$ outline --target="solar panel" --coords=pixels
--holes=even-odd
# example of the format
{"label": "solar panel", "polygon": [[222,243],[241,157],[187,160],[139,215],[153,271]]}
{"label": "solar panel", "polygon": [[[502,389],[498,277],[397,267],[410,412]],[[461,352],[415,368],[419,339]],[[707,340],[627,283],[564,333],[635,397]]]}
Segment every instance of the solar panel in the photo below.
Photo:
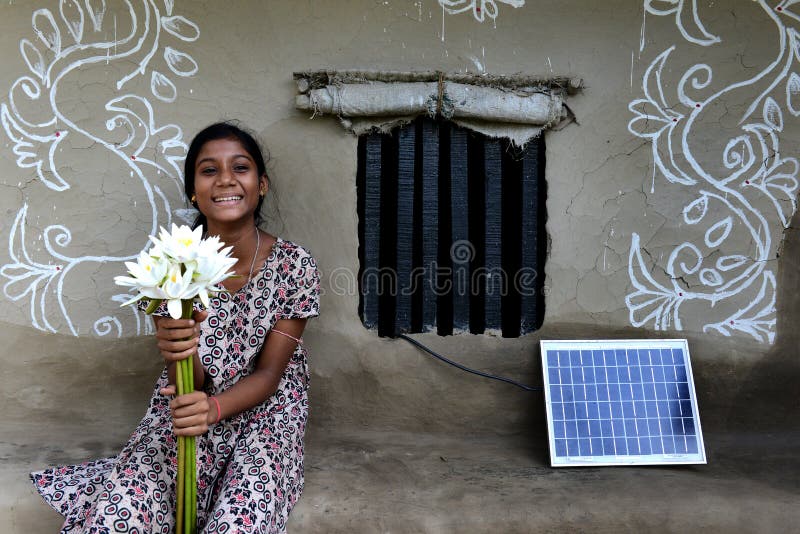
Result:
{"label": "solar panel", "polygon": [[583,341],[540,341],[551,461],[552,466],[583,466],[649,464],[705,464],[706,460],[688,349],[687,340],[605,340]]}

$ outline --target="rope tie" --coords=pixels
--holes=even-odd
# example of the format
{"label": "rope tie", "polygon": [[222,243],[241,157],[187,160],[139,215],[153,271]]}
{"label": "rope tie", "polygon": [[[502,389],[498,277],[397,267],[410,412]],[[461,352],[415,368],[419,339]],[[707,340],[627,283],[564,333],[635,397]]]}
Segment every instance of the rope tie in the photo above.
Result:
{"label": "rope tie", "polygon": [[439,71],[438,74],[438,92],[437,97],[436,116],[441,118],[442,107],[443,103],[444,89],[444,76],[443,72]]}

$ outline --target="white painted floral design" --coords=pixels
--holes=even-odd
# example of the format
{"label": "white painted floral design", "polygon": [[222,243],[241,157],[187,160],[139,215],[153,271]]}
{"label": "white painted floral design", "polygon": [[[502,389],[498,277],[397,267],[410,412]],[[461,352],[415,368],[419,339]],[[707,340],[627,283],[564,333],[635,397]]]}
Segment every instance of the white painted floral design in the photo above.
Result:
{"label": "white painted floral design", "polygon": [[[650,140],[655,168],[668,182],[681,185],[694,198],[683,208],[682,222],[692,234],[701,234],[703,238],[687,240],[674,248],[664,264],[650,257],[638,234],[633,234],[629,258],[629,277],[634,290],[626,298],[631,325],[665,329],[683,330],[681,307],[691,302],[706,302],[711,315],[701,329],[730,337],[735,331],[766,343],[774,343],[776,320],[776,278],[768,262],[777,256],[776,228],[786,228],[797,207],[798,163],[791,147],[780,146],[786,118],[800,116],[800,58],[798,33],[786,20],[800,20],[790,8],[797,0],[786,0],[775,7],[759,0],[757,4],[775,25],[779,42],[778,57],[754,76],[731,83],[713,92],[713,68],[701,62],[683,72],[673,96],[668,97],[664,87],[665,67],[676,47],[672,45],[657,56],[647,68],[642,81],[643,97],[630,102],[629,109],[634,115],[627,127],[632,134]],[[722,41],[707,31],[698,18],[696,2],[645,0],[645,12],[660,15],[674,15],[681,36],[694,45],[711,46]],[[739,118],[738,132],[726,141],[716,164],[708,165],[707,140],[696,132],[717,120],[705,114],[707,109],[744,101],[748,107]],[[735,250],[743,243],[750,243],[747,250]],[[703,162],[695,155],[703,153]],[[706,96],[693,96],[709,91]]]}
{"label": "white painted floral design", "polygon": [[[146,234],[154,234],[159,225],[169,225],[173,216],[169,198],[175,198],[181,189],[181,165],[187,149],[181,128],[174,124],[159,124],[155,116],[153,103],[174,103],[178,93],[174,80],[194,75],[198,70],[197,62],[179,46],[199,39],[199,27],[184,16],[173,14],[174,0],[125,0],[111,11],[105,0],[54,0],[54,7],[36,9],[32,16],[33,37],[20,40],[19,51],[28,70],[11,85],[7,99],[0,104],[0,118],[18,166],[41,183],[54,200],[53,210],[64,195],[78,195],[82,186],[77,173],[65,174],[64,153],[89,146],[106,153],[92,156],[108,161],[108,174],[121,188],[130,189],[130,204],[137,207],[137,199],[147,206],[137,208],[143,214],[134,230],[142,242],[102,256],[76,252],[89,245],[74,243],[71,230],[63,224],[45,225],[41,231],[29,220],[31,208],[42,208],[43,199],[27,196],[13,221],[8,239],[10,262],[0,267],[5,298],[28,303],[31,325],[44,331],[84,334],[90,329],[77,325],[66,293],[76,277],[110,265],[119,272],[124,261],[134,259],[147,244]],[[81,116],[74,116],[75,106],[63,106],[64,87],[98,72],[118,76],[97,98],[88,96]],[[123,335],[123,324],[135,324],[136,333],[147,333],[152,326],[138,315],[138,310],[127,311],[135,314],[135,323],[108,314],[91,322],[94,335]],[[121,207],[98,205],[98,217],[120,215],[110,212]],[[111,295],[113,304],[126,300],[128,295]],[[104,128],[91,123],[99,115]],[[149,86],[149,95],[140,90]],[[33,243],[42,244],[35,252]]]}

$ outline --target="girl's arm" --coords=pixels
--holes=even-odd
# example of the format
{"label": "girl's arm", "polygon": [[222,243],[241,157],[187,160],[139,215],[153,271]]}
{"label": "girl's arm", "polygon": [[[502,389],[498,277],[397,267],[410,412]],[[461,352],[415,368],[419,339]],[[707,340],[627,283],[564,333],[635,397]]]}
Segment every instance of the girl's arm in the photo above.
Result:
{"label": "girl's arm", "polygon": [[[171,403],[173,417],[174,431],[176,435],[199,435],[208,431],[208,426],[216,421],[234,416],[263,402],[274,394],[297,344],[293,339],[271,331],[258,357],[255,370],[228,389],[215,397],[217,403],[209,399],[205,392],[199,391],[177,397]],[[277,322],[274,328],[299,340],[303,332],[307,319],[282,319]],[[175,395],[174,386],[160,390],[162,394]],[[219,402],[219,418],[216,410]]]}

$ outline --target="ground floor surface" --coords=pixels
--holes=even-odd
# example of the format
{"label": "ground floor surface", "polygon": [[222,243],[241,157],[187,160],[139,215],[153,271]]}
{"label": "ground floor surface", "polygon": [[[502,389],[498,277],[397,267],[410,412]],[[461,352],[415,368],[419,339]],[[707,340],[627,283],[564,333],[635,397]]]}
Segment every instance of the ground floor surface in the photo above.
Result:
{"label": "ground floor surface", "polygon": [[[800,524],[800,432],[793,430],[771,433],[705,435],[709,464],[703,466],[564,468],[550,468],[545,435],[516,435],[444,435],[337,428],[333,430],[313,426],[307,441],[306,491],[290,519],[289,533],[512,533],[573,532],[740,532],[779,533],[797,531]],[[128,436],[109,436],[94,428],[64,430],[15,424],[0,429],[0,532],[7,534],[48,534],[57,532],[61,517],[43,503],[28,482],[27,471],[50,464],[79,461],[102,454],[113,454],[115,440],[122,444]]]}

